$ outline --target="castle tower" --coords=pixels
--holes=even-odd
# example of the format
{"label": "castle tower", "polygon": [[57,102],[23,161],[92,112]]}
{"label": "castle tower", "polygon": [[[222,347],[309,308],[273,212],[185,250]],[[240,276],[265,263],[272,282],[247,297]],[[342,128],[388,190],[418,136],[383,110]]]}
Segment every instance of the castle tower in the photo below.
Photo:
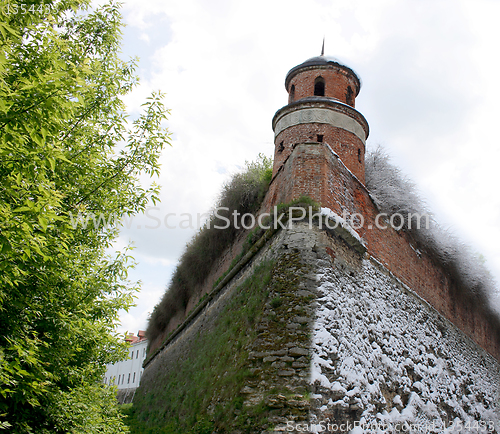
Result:
{"label": "castle tower", "polygon": [[[275,136],[275,149],[273,174],[275,176],[298,144],[317,144],[328,148],[336,154],[347,168],[364,184],[364,166],[365,144],[369,129],[366,119],[355,108],[355,98],[360,90],[361,82],[358,76],[353,70],[336,59],[323,55],[311,58],[290,70],[286,77],[285,86],[289,96],[289,103],[276,112],[272,123]],[[320,201],[323,192],[319,192],[319,197],[314,198]]]}

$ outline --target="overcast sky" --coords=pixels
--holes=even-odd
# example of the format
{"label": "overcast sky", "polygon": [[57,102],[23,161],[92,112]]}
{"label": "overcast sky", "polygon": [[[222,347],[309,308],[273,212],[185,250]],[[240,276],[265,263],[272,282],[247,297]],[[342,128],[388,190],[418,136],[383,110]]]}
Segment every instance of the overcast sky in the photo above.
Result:
{"label": "overcast sky", "polygon": [[[168,126],[172,134],[172,147],[165,149],[162,158],[162,204],[149,215],[160,218],[175,212],[179,219],[169,218],[169,224],[174,225],[185,219],[180,213],[206,213],[213,204],[222,184],[248,160],[254,160],[260,152],[269,156],[273,154],[272,116],[288,101],[283,82],[288,70],[319,53],[324,36],[326,54],[339,58],[357,72],[363,84],[355,106],[366,118],[370,126],[368,149],[383,145],[395,164],[414,181],[441,224],[450,228],[486,258],[486,263],[498,282],[500,278],[500,200],[497,183],[500,152],[498,144],[497,119],[500,91],[498,61],[500,2],[495,0],[301,0],[249,0],[125,0],[123,10],[126,26],[123,44],[123,57],[139,56],[140,87],[125,100],[134,117],[150,91],[161,90],[166,94],[165,103],[171,110]],[[157,225],[152,218],[135,219],[131,230],[123,231],[118,244],[123,246],[132,240],[136,247],[134,254],[139,264],[129,277],[142,280],[143,288],[137,300],[138,306],[123,316],[120,331],[136,331],[146,327],[148,314],[163,294],[175,265],[195,229],[143,228]]]}

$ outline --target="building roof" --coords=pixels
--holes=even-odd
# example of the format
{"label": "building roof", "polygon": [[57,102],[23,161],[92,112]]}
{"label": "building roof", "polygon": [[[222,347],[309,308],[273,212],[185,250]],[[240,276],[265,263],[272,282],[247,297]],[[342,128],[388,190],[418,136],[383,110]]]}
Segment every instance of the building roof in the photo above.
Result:
{"label": "building roof", "polygon": [[334,57],[330,56],[320,55],[307,59],[307,60],[291,69],[287,74],[285,81],[285,86],[288,90],[288,85],[291,79],[300,71],[308,69],[312,69],[331,66],[337,66],[351,73],[355,78],[358,82],[357,90],[356,95],[358,94],[361,86],[361,80],[356,72],[351,68],[346,65],[338,59]]}
{"label": "building roof", "polygon": [[125,341],[131,344],[133,344],[144,341],[146,340],[145,331],[141,330],[140,329],[136,336],[135,337],[133,333],[127,333],[129,334],[125,337]]}

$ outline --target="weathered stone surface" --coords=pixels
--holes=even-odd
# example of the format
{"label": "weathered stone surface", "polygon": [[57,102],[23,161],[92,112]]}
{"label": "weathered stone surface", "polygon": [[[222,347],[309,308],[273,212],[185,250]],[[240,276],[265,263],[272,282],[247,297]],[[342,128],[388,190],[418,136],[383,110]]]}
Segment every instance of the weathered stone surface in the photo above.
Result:
{"label": "weathered stone surface", "polygon": [[287,402],[290,407],[294,407],[300,409],[304,409],[309,408],[310,405],[308,401],[302,400],[291,399]]}
{"label": "weathered stone surface", "polygon": [[288,419],[284,417],[278,416],[270,416],[268,419],[269,423],[274,424],[287,423]]}
{"label": "weathered stone surface", "polygon": [[250,351],[248,357],[250,359],[256,359],[263,358],[269,356],[270,353],[268,352],[264,352]]}
{"label": "weathered stone surface", "polygon": [[282,395],[271,395],[266,398],[266,403],[269,407],[274,408],[283,408],[286,404],[287,400],[286,396]]}
{"label": "weathered stone surface", "polygon": [[[287,255],[270,286],[269,300],[279,297],[282,304],[274,308],[266,301],[264,310],[256,319],[255,329],[261,333],[245,349],[249,354],[244,367],[251,375],[241,384],[240,393],[245,398],[244,409],[262,405],[263,400],[269,412],[269,427],[255,427],[255,432],[288,432],[285,420],[316,422],[322,420],[354,422],[362,416],[368,421],[375,421],[379,415],[416,421],[422,418],[436,422],[440,428],[432,434],[443,432],[442,428],[457,418],[467,418],[497,421],[500,365],[486,354],[388,273],[380,264],[359,256],[340,241],[315,230],[301,226],[319,249],[327,245],[335,252],[335,266],[297,247],[297,252],[290,253],[290,249],[278,249],[279,243],[287,243],[286,231],[278,234],[267,252],[279,261],[281,255]],[[165,364],[173,363],[175,355],[180,356],[189,342],[189,333],[185,332],[165,353]],[[294,393],[311,393],[311,399],[301,398]],[[211,307],[215,319],[219,310],[215,302]],[[194,326],[193,333],[211,328]],[[209,321],[210,313],[200,319],[200,323]],[[280,392],[268,397],[268,392],[274,388]],[[310,280],[313,269],[319,278]],[[308,265],[302,271],[300,264]],[[271,431],[272,423],[278,425]],[[227,302],[229,297],[217,303]]]}
{"label": "weathered stone surface", "polygon": [[354,422],[362,416],[367,423],[380,423],[379,414],[387,415],[382,419],[393,429],[398,421],[404,420],[413,423],[424,421],[436,428],[427,432],[442,433],[455,419],[497,422],[499,413],[498,388],[500,384],[500,365],[451,324],[443,320],[438,313],[389,274],[380,264],[360,257],[332,242],[336,258],[342,257],[342,264],[336,267],[319,268],[318,305],[314,328],[311,377],[314,395],[321,395],[321,400],[315,400],[311,409],[313,421],[333,416],[336,420]]}
{"label": "weathered stone surface", "polygon": [[304,348],[296,347],[292,347],[294,348],[290,348],[289,353],[292,356],[303,356],[308,355],[309,352],[308,349]]}
{"label": "weathered stone surface", "polygon": [[241,391],[242,394],[248,394],[256,392],[253,390],[255,389],[248,387],[250,386],[245,386]]}

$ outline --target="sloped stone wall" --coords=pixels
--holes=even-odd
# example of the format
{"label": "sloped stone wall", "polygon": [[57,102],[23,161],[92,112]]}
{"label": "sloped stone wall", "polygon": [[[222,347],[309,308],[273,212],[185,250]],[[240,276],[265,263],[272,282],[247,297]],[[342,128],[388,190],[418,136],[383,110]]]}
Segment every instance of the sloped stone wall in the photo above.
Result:
{"label": "sloped stone wall", "polygon": [[278,232],[240,273],[233,278],[156,356],[149,360],[134,399],[133,432],[185,433],[190,432],[231,432],[250,433],[272,431],[273,427],[288,421],[307,423],[310,409],[309,380],[310,376],[310,361],[309,352],[314,314],[314,304],[316,284],[316,272],[310,265],[316,257],[314,236],[306,240],[303,229],[292,229]]}
{"label": "sloped stone wall", "polygon": [[[324,432],[329,433],[419,432],[426,433],[461,432],[499,432],[500,364],[367,253],[346,243],[339,232],[310,227],[305,220],[278,232],[253,259],[199,314],[195,319],[146,366],[142,381],[134,400],[136,425],[167,433],[199,432],[238,433]],[[262,279],[263,286],[254,285]],[[197,418],[192,419],[194,407]]]}
{"label": "sloped stone wall", "polygon": [[498,362],[418,296],[402,284],[373,258],[362,257],[347,249],[339,242],[329,237],[330,258],[318,260],[318,304],[313,334],[311,383],[312,387],[311,424],[332,428],[322,432],[343,432],[339,422],[361,425],[354,432],[413,432],[432,433],[455,432],[500,432],[500,367]]}

